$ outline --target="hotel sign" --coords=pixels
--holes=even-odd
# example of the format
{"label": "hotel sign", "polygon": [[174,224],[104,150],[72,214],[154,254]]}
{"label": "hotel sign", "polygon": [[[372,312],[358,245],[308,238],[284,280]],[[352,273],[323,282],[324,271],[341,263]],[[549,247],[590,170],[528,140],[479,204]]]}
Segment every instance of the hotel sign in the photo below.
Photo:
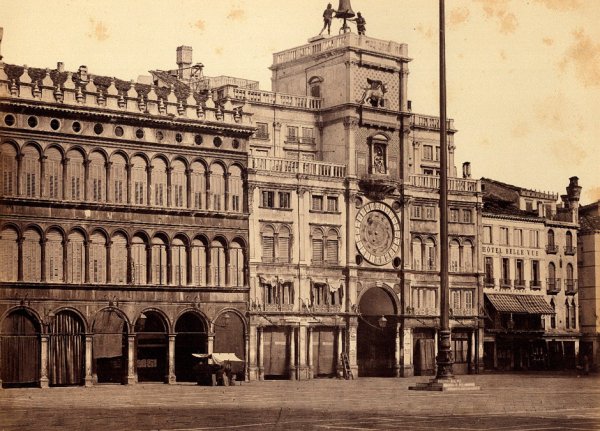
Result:
{"label": "hotel sign", "polygon": [[505,246],[487,246],[483,245],[482,248],[482,253],[487,254],[497,254],[503,256],[513,256],[536,257],[540,257],[540,249],[513,248]]}

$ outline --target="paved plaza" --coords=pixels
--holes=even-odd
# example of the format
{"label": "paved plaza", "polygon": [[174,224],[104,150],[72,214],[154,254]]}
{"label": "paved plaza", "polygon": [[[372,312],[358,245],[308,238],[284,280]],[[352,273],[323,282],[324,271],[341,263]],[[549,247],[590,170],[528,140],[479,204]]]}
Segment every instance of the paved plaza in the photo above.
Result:
{"label": "paved plaza", "polygon": [[461,380],[481,385],[481,391],[474,392],[436,393],[409,391],[408,386],[428,379],[423,377],[400,379],[361,379],[350,381],[332,379],[304,381],[272,381],[245,383],[234,387],[201,387],[193,385],[140,384],[133,386],[103,385],[87,388],[78,387],[42,389],[7,389],[0,391],[0,430],[159,430],[180,431],[230,429],[241,430],[436,430],[441,429],[464,430],[600,430],[600,377],[592,376],[578,378],[574,375],[526,374],[495,375],[465,376]]}

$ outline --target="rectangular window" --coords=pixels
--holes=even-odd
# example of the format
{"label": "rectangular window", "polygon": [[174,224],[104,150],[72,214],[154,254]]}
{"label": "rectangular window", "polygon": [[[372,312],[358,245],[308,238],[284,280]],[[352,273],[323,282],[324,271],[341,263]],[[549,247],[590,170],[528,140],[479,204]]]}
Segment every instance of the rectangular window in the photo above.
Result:
{"label": "rectangular window", "polygon": [[290,193],[288,192],[280,192],[278,193],[279,197],[279,208],[289,209],[290,207]]}
{"label": "rectangular window", "polygon": [[440,160],[440,148],[441,147],[437,146],[435,148],[435,160],[438,161]]}
{"label": "rectangular window", "polygon": [[472,211],[468,209],[464,209],[462,212],[463,218],[463,223],[472,223]]}
{"label": "rectangular window", "polygon": [[486,244],[491,244],[492,242],[492,227],[490,226],[484,226],[483,229],[483,242]]}
{"label": "rectangular window", "polygon": [[494,283],[493,268],[493,258],[491,257],[485,257],[485,281],[484,279],[485,284],[489,285],[493,285]]}
{"label": "rectangular window", "polygon": [[123,193],[122,180],[116,180],[114,183],[115,187],[114,194],[114,201],[117,203],[123,203]]}
{"label": "rectangular window", "polygon": [[424,219],[429,220],[435,220],[436,218],[436,214],[435,207],[431,206],[425,206],[424,209]]}
{"label": "rectangular window", "polygon": [[290,126],[288,126],[287,129],[287,141],[290,142],[297,142],[298,138],[298,127]]}
{"label": "rectangular window", "polygon": [[236,195],[234,196],[232,196],[232,211],[239,212],[240,210],[240,197]]}
{"label": "rectangular window", "polygon": [[301,141],[306,144],[310,144],[314,143],[313,128],[303,127],[302,130],[302,136]]}
{"label": "rectangular window", "polygon": [[533,230],[531,231],[530,232],[530,247],[537,248],[539,248],[539,231]]}
{"label": "rectangular window", "polygon": [[508,228],[504,227],[501,227],[500,230],[500,244],[503,245],[508,245],[509,243],[509,233]]}
{"label": "rectangular window", "polygon": [[421,219],[423,216],[423,207],[420,205],[412,205],[411,208],[411,218],[416,219]]}
{"label": "rectangular window", "polygon": [[263,123],[257,122],[256,124],[257,130],[255,136],[256,138],[261,139],[269,139],[269,134],[268,125],[267,123]]}
{"label": "rectangular window", "polygon": [[524,261],[521,259],[517,259],[516,261],[515,276],[515,285],[518,286],[524,286],[525,282],[524,281]]}
{"label": "rectangular window", "polygon": [[312,198],[312,210],[317,211],[323,211],[323,196],[317,195],[313,195]]}
{"label": "rectangular window", "polygon": [[263,261],[266,262],[272,262],[274,258],[274,238],[271,236],[263,236],[262,241],[262,251]]}
{"label": "rectangular window", "polygon": [[338,210],[338,198],[329,196],[328,198],[327,196],[327,211],[330,212],[337,212]]}
{"label": "rectangular window", "polygon": [[502,258],[502,275],[501,286],[502,284],[506,285],[510,285],[510,260],[507,258]]}
{"label": "rectangular window", "polygon": [[533,211],[533,202],[531,201],[526,201],[526,211],[531,211],[529,212]]}
{"label": "rectangular window", "polygon": [[474,303],[473,302],[473,291],[469,290],[465,290],[464,293],[464,307],[469,310],[472,310],[473,308]]}
{"label": "rectangular window", "polygon": [[194,195],[194,207],[198,209],[201,208],[201,201],[202,203],[201,196],[201,192],[195,192]]}
{"label": "rectangular window", "polygon": [[273,191],[262,191],[261,196],[261,206],[267,208],[274,208],[275,205],[274,200],[275,195]]}
{"label": "rectangular window", "polygon": [[449,221],[452,222],[456,223],[459,222],[459,209],[453,208],[451,208],[450,211],[449,217]]}
{"label": "rectangular window", "polygon": [[337,239],[331,240],[333,239],[327,239],[326,243],[325,258],[326,261],[332,263],[338,263],[338,241]]}
{"label": "rectangular window", "polygon": [[521,229],[515,229],[514,232],[514,236],[513,241],[515,246],[523,246],[523,230]]}
{"label": "rectangular window", "polygon": [[426,160],[433,160],[433,147],[430,145],[424,145],[423,148],[423,159]]}
{"label": "rectangular window", "polygon": [[213,210],[220,211],[221,209],[221,195],[217,194],[214,194],[213,197]]}
{"label": "rectangular window", "polygon": [[531,261],[532,268],[532,272],[531,277],[533,287],[534,286],[540,286],[540,268],[539,261],[535,260]]}

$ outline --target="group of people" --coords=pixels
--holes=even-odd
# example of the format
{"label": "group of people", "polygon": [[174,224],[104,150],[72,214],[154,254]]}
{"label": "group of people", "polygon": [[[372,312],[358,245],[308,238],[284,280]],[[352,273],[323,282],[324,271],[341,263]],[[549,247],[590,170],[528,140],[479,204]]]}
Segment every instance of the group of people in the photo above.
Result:
{"label": "group of people", "polygon": [[[329,36],[330,34],[330,29],[334,15],[334,13],[341,13],[345,11],[334,10],[330,2],[327,7],[323,13],[324,26],[319,34],[320,35],[327,29]],[[365,35],[366,27],[366,20],[362,17],[361,12],[357,12],[356,18],[349,18],[346,20],[355,22],[357,26],[357,30],[359,35]]]}

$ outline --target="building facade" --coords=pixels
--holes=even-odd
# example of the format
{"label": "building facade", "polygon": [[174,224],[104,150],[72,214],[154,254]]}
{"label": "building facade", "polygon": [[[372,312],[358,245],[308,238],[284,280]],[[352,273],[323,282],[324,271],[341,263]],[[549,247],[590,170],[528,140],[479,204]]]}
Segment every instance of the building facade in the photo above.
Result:
{"label": "building facade", "polygon": [[582,335],[580,348],[581,356],[587,355],[589,363],[597,369],[600,356],[599,346],[600,322],[599,318],[600,314],[600,200],[594,203],[580,207],[579,212],[581,229],[578,238],[579,297],[580,303],[580,322]]}
{"label": "building facade", "polygon": [[558,195],[530,190],[487,179],[482,179],[483,207],[481,246],[484,272],[485,335],[484,340],[485,368],[497,370],[535,370],[575,368],[579,349],[580,333],[577,264],[578,204],[581,189],[576,177],[572,177],[561,207],[557,203]]}
{"label": "building facade", "polygon": [[246,358],[248,270],[247,144],[253,129],[249,119],[227,106],[216,107],[206,92],[186,92],[184,87],[169,87],[150,79],[137,83],[89,74],[84,65],[76,72],[66,72],[60,62],[56,70],[29,68],[0,63],[0,129],[1,133],[0,262],[1,377],[3,385],[90,385],[94,382],[193,381],[193,354],[225,350]]}

